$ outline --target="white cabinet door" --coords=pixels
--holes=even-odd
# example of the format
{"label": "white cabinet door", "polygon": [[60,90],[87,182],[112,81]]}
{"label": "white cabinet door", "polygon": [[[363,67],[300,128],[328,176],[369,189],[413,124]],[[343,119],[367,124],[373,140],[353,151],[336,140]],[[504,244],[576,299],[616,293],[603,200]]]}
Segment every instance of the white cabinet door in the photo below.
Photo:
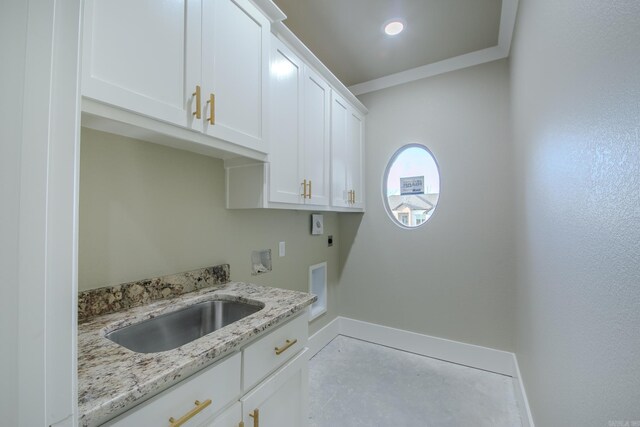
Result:
{"label": "white cabinet door", "polygon": [[[209,135],[263,152],[268,152],[267,142],[265,137],[269,54],[270,24],[266,17],[247,0],[203,0],[202,55],[204,130]],[[214,98],[213,102],[207,103],[213,94]]]}
{"label": "white cabinet door", "polygon": [[333,206],[364,209],[363,151],[364,145],[364,117],[343,99],[334,93],[332,97],[331,110],[331,164],[332,202]]}
{"label": "white cabinet door", "polygon": [[348,114],[348,123],[347,130],[348,134],[347,147],[347,188],[352,191],[352,200],[350,206],[356,208],[364,208],[363,164],[363,151],[364,121],[363,116],[351,109]]}
{"label": "white cabinet door", "polygon": [[347,139],[348,135],[347,131],[349,110],[347,103],[333,92],[331,106],[331,170],[332,192],[332,205],[339,207],[349,207],[347,181],[348,154]]}
{"label": "white cabinet door", "polygon": [[303,81],[303,64],[292,52],[277,39],[273,36],[271,51],[270,79],[271,89],[269,114],[270,118],[269,129],[270,134],[269,197],[270,202],[292,203],[297,204],[302,202],[302,179],[301,162],[303,153],[301,148],[302,136],[302,124],[301,109]]}
{"label": "white cabinet door", "polygon": [[309,197],[305,199],[305,204],[325,206],[329,205],[330,199],[330,112],[331,94],[330,87],[322,78],[307,67],[305,67],[303,94],[303,169],[304,177],[309,183]]}
{"label": "white cabinet door", "polygon": [[240,402],[238,402],[226,410],[221,414],[210,420],[202,424],[201,427],[239,427],[242,420],[242,415],[241,406]]}
{"label": "white cabinet door", "polygon": [[[243,411],[243,420],[246,426],[258,425],[262,427],[300,427],[308,425],[308,358],[307,349],[305,349],[270,377],[251,392],[241,399]],[[259,420],[254,423],[256,416]]]}
{"label": "white cabinet door", "polygon": [[185,127],[201,126],[201,122],[194,119],[192,113],[195,109],[192,95],[196,85],[200,84],[201,0],[179,0],[167,1],[145,0],[87,0],[85,4],[84,21],[82,94],[87,97],[161,120]]}
{"label": "white cabinet door", "polygon": [[271,42],[270,89],[270,127],[269,201],[278,203],[301,204],[328,206],[330,199],[330,88],[326,82],[302,63],[298,57],[274,36]]}

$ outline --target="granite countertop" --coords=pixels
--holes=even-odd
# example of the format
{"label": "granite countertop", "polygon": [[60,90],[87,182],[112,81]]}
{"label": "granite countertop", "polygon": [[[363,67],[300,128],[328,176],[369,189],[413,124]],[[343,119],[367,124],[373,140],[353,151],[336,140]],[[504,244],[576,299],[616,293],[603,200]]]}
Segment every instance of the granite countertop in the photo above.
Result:
{"label": "granite countertop", "polygon": [[[109,420],[209,365],[223,356],[232,353],[265,331],[293,317],[316,300],[315,296],[305,293],[244,283],[233,282],[213,286],[149,304],[92,318],[79,325],[78,348],[78,397],[79,425],[84,426],[96,426]],[[219,299],[264,304],[264,308],[256,313],[175,349],[163,352],[146,354],[133,352],[105,338],[105,334],[119,328],[183,308],[189,305],[212,299]]]}

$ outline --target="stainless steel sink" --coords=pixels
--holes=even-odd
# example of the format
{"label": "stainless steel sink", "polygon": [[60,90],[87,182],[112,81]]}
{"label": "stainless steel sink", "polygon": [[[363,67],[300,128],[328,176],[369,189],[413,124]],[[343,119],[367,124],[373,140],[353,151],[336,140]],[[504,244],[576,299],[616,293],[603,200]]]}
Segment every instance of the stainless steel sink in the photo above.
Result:
{"label": "stainless steel sink", "polygon": [[135,352],[142,353],[154,353],[174,349],[199,338],[261,310],[262,306],[233,301],[213,300],[192,305],[186,308],[121,328],[107,334],[106,338]]}

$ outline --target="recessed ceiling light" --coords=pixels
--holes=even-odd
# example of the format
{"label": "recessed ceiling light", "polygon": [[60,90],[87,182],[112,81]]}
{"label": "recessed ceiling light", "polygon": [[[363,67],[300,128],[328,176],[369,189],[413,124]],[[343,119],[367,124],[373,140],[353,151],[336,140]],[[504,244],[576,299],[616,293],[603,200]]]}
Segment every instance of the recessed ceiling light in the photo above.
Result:
{"label": "recessed ceiling light", "polygon": [[399,21],[390,21],[384,28],[384,30],[387,35],[394,36],[398,34],[403,31],[404,27],[403,23]]}

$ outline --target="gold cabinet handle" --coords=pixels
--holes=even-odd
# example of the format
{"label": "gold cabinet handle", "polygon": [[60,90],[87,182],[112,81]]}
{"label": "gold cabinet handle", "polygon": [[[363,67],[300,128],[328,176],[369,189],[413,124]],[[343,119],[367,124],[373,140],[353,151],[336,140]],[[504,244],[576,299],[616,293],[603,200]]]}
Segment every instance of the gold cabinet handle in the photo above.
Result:
{"label": "gold cabinet handle", "polygon": [[356,194],[355,190],[352,190],[352,203],[355,204],[356,202]]}
{"label": "gold cabinet handle", "polygon": [[308,197],[310,200],[312,197],[312,185],[311,180],[309,180],[308,187],[309,188]]}
{"label": "gold cabinet handle", "polygon": [[292,346],[297,343],[297,339],[289,340],[287,339],[284,346],[280,347],[281,348],[275,347],[275,353],[276,355],[280,355],[281,354]]}
{"label": "gold cabinet handle", "polygon": [[349,190],[348,193],[348,202],[349,204],[353,203],[353,199],[352,194],[353,196],[353,190]]}
{"label": "gold cabinet handle", "polygon": [[253,413],[248,414],[253,418],[253,423],[254,427],[259,427],[259,411],[258,409],[254,409]]}
{"label": "gold cabinet handle", "polygon": [[215,96],[212,92],[207,103],[209,106],[210,112],[210,116],[208,120],[211,125],[215,125]]}
{"label": "gold cabinet handle", "polygon": [[195,112],[191,113],[197,118],[195,119],[201,119],[202,114],[201,109],[201,89],[200,85],[197,85],[195,91],[195,92],[191,95],[195,97],[196,108]]}
{"label": "gold cabinet handle", "polygon": [[307,197],[307,191],[306,193],[307,185],[307,181],[308,180],[304,179],[302,185],[303,189],[303,193],[301,194],[305,200]]}
{"label": "gold cabinet handle", "polygon": [[170,419],[169,417],[170,427],[177,427],[181,426],[196,415],[203,410],[212,403],[211,399],[208,399],[203,402],[196,400],[195,405],[197,406],[177,420],[172,417]]}

